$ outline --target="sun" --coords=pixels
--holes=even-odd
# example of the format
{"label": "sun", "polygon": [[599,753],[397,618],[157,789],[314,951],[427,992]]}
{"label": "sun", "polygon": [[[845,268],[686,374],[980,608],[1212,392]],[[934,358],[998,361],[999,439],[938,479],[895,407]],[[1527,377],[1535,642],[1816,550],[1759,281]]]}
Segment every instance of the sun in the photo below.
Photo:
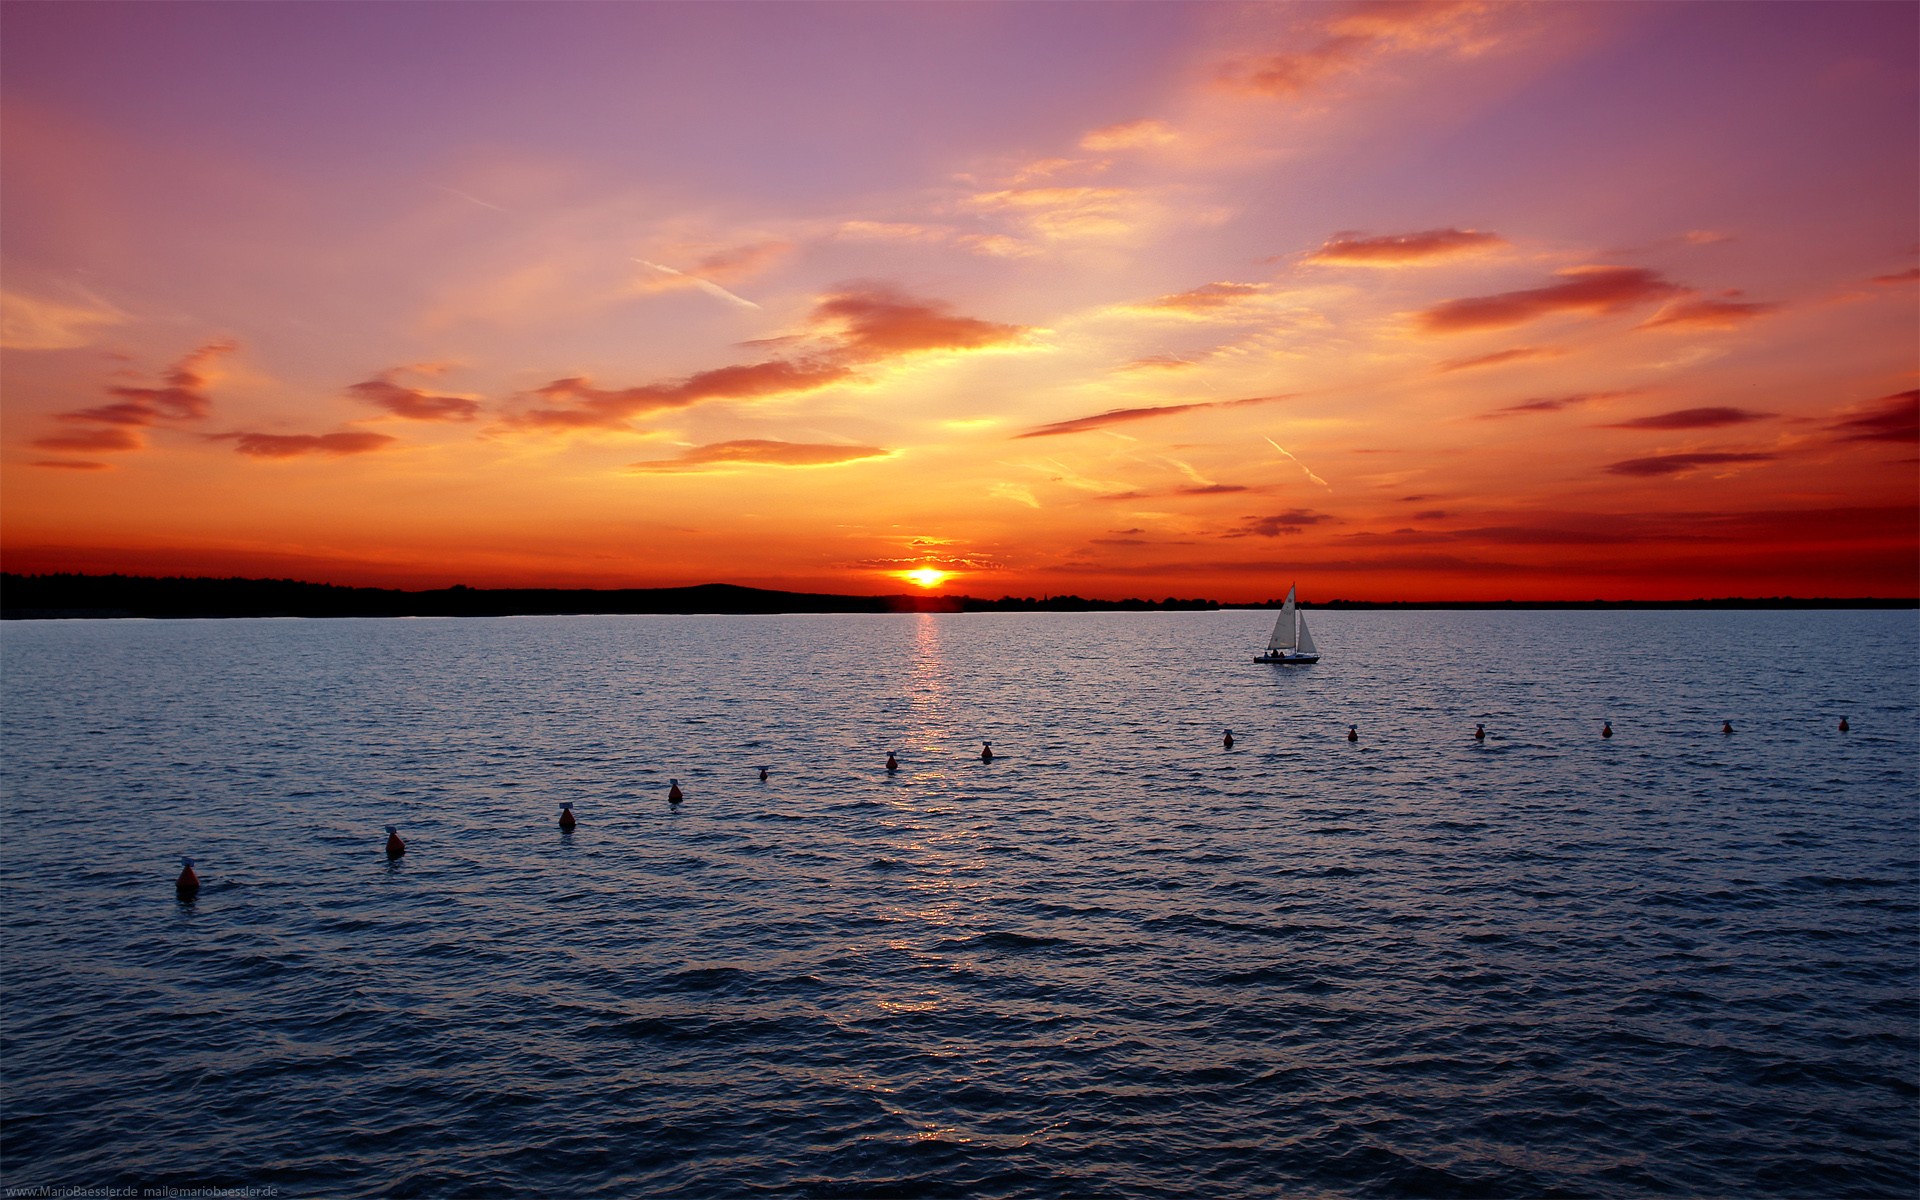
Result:
{"label": "sun", "polygon": [[950,577],[952,573],[929,567],[923,567],[901,573],[903,578],[922,588],[930,589],[938,586]]}

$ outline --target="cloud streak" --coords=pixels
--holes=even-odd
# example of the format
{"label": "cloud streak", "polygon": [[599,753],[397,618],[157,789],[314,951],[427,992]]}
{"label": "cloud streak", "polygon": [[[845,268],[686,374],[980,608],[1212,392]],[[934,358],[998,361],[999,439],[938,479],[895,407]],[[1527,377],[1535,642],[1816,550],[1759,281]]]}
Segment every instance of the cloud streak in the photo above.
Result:
{"label": "cloud streak", "polygon": [[1659,414],[1601,426],[1601,428],[1664,431],[1723,427],[1765,419],[1775,414],[1759,412],[1733,407],[1701,407]]}
{"label": "cloud streak", "polygon": [[1567,313],[1608,314],[1682,295],[1689,290],[1645,268],[1594,266],[1573,268],[1557,272],[1561,282],[1538,288],[1447,301],[1416,314],[1420,329],[1429,333],[1452,334],[1510,327],[1553,315]]}
{"label": "cloud streak", "polygon": [[1608,465],[1605,469],[1608,473],[1633,477],[1655,477],[1685,474],[1707,467],[1741,465],[1773,461],[1778,457],[1772,453],[1749,452],[1696,452],[1653,456],[1620,461]]}
{"label": "cloud streak", "polygon": [[1294,398],[1287,394],[1222,401],[1196,402],[1184,404],[1120,408],[1093,415],[1050,423],[1015,435],[1016,439],[1055,436],[1091,431],[1109,426],[1208,409],[1241,407],[1274,403]]}
{"label": "cloud streak", "polygon": [[787,467],[813,467],[838,465],[868,459],[889,457],[893,452],[874,446],[806,443],[759,439],[742,439],[693,447],[673,459],[641,461],[630,464],[628,469],[637,472],[682,472],[725,467],[760,465]]}
{"label": "cloud streak", "polygon": [[1370,237],[1357,233],[1338,233],[1319,249],[1306,256],[1305,262],[1376,267],[1388,267],[1427,262],[1495,248],[1508,243],[1494,233],[1448,227],[1407,234]]}

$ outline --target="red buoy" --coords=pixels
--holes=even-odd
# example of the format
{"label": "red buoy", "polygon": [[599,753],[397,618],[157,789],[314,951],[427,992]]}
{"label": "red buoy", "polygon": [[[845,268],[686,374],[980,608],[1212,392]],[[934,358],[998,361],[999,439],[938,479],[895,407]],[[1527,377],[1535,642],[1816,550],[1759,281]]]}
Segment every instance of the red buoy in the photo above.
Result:
{"label": "red buoy", "polygon": [[1722,731],[1723,735],[1731,735],[1734,731],[1730,722],[1723,722]]}
{"label": "red buoy", "polygon": [[683,799],[683,794],[676,778],[670,780],[670,789],[668,795],[668,800],[670,804],[675,805],[682,803]]}
{"label": "red buoy", "polygon": [[1486,735],[1484,724],[1477,723],[1473,736],[1476,741],[1484,742]]}
{"label": "red buoy", "polygon": [[386,845],[386,853],[389,860],[400,858],[406,851],[406,846],[403,840],[399,837],[396,826],[389,825],[385,827],[389,835]]}
{"label": "red buoy", "polygon": [[577,822],[572,810],[572,803],[562,803],[559,819],[559,825],[562,831],[571,832],[575,827]]}
{"label": "red buoy", "polygon": [[767,781],[769,776],[769,768],[765,766],[759,767],[759,780],[763,782]]}
{"label": "red buoy", "polygon": [[888,773],[895,773],[900,769],[894,752],[888,752],[885,768]]}
{"label": "red buoy", "polygon": [[1600,735],[1604,738],[1610,738],[1614,735],[1609,720],[1603,723],[1603,728]]}
{"label": "red buoy", "polygon": [[1231,729],[1225,731],[1223,739],[1223,747],[1228,750],[1232,750],[1234,743],[1234,739]]}
{"label": "red buoy", "polygon": [[990,743],[983,742],[983,748],[980,754],[980,760],[984,763],[988,763],[992,761],[994,756]]}
{"label": "red buoy", "polygon": [[1358,742],[1357,726],[1350,724],[1349,729],[1345,738],[1350,742]]}
{"label": "red buoy", "polygon": [[200,887],[200,883],[193,869],[193,859],[182,856],[182,869],[176,881],[176,895],[181,902],[191,902],[195,898]]}
{"label": "red buoy", "polygon": [[1840,721],[1838,727],[1838,731],[1843,732],[1848,732],[1850,728],[1848,720],[1844,717]]}

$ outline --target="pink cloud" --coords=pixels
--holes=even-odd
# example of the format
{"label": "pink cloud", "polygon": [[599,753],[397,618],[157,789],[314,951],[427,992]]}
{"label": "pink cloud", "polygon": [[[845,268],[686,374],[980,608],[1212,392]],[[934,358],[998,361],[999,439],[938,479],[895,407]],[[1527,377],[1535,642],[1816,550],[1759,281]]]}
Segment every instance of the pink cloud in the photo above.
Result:
{"label": "pink cloud", "polygon": [[1249,517],[1241,527],[1222,536],[1233,538],[1254,536],[1270,538],[1290,534],[1297,534],[1307,527],[1324,523],[1334,519],[1327,514],[1300,508],[1294,508],[1281,513],[1263,517]]}
{"label": "pink cloud", "polygon": [[814,353],[702,371],[678,381],[617,389],[597,388],[585,377],[561,378],[533,391],[546,405],[512,418],[511,425],[549,428],[621,428],[630,418],[715,400],[748,400],[817,390],[856,377],[856,367],[927,351],[979,350],[1014,342],[1028,333],[1027,327],[996,323],[953,314],[947,303],[913,298],[880,284],[850,284],[822,299],[807,318],[808,336],[771,339],[755,344],[784,346],[813,341]]}
{"label": "pink cloud", "polygon": [[1777,311],[1780,306],[1772,303],[1744,302],[1728,299],[1694,299],[1672,304],[1641,325],[1642,329],[1682,326],[1700,327],[1716,329],[1731,329],[1757,317]]}
{"label": "pink cloud", "polygon": [[1559,272],[1562,282],[1539,288],[1448,301],[1417,314],[1426,332],[1453,333],[1509,327],[1554,314],[1570,312],[1605,314],[1685,294],[1688,290],[1647,269],[1623,267],[1582,267]]}
{"label": "pink cloud", "polygon": [[1276,402],[1293,398],[1289,393],[1225,401],[1196,402],[1184,404],[1115,409],[1099,414],[1052,423],[1016,435],[1016,439],[1050,436],[1082,432],[1111,425],[1205,409],[1249,406]]}
{"label": "pink cloud", "polygon": [[1376,266],[1389,266],[1430,260],[1505,245],[1505,239],[1489,232],[1444,228],[1409,234],[1369,237],[1354,233],[1337,234],[1304,260],[1310,262]]}
{"label": "pink cloud", "polygon": [[202,418],[211,410],[212,400],[207,390],[213,379],[216,360],[238,348],[232,339],[215,339],[195,349],[162,374],[163,387],[108,386],[107,393],[119,399],[117,403],[70,411],[55,415],[62,422],[101,427],[37,439],[33,444],[47,450],[127,451],[143,449],[147,442],[135,431],[168,419],[187,420]]}

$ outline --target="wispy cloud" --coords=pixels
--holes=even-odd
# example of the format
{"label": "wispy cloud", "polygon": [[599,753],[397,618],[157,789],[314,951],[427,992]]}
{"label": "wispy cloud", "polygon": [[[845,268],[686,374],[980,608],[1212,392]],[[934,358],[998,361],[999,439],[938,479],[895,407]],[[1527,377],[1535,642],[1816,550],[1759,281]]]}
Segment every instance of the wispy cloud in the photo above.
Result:
{"label": "wispy cloud", "polygon": [[1207,409],[1251,406],[1279,402],[1294,397],[1283,394],[1222,401],[1194,402],[1184,404],[1134,407],[1109,410],[1103,413],[1051,423],[1017,434],[1016,439],[1062,435],[1099,429],[1107,426]]}
{"label": "wispy cloud", "polygon": [[163,374],[161,387],[114,385],[104,389],[116,402],[57,414],[55,420],[83,427],[78,431],[47,436],[32,443],[44,449],[84,452],[119,452],[143,449],[147,442],[139,431],[168,420],[183,421],[202,419],[211,411],[212,399],[208,390],[217,377],[217,360],[239,348],[235,341],[223,338],[209,341],[182,358]]}
{"label": "wispy cloud", "polygon": [[1297,98],[1394,55],[1421,52],[1445,52],[1463,56],[1478,54],[1493,44],[1493,36],[1485,27],[1494,7],[1474,0],[1377,0],[1355,4],[1308,6],[1314,17],[1299,36],[1306,48],[1233,60],[1220,67],[1216,78],[1225,86],[1248,93],[1286,99]]}
{"label": "wispy cloud", "polygon": [[1616,429],[1664,431],[1723,427],[1765,419],[1774,415],[1733,407],[1701,407],[1669,412],[1601,426]]}
{"label": "wispy cloud", "polygon": [[1493,233],[1448,227],[1408,234],[1371,237],[1356,233],[1339,233],[1305,258],[1305,262],[1380,267],[1397,266],[1445,259],[1506,245],[1506,240]]}
{"label": "wispy cloud", "polygon": [[1084,149],[1100,153],[1164,145],[1174,142],[1178,136],[1172,128],[1164,122],[1156,119],[1143,119],[1106,126],[1092,131],[1082,137],[1079,144]]}
{"label": "wispy cloud", "polygon": [[637,472],[681,472],[754,465],[789,467],[813,467],[837,465],[863,460],[890,456],[893,452],[874,446],[803,443],[761,439],[742,439],[693,447],[672,459],[630,463],[628,469]]}
{"label": "wispy cloud", "polygon": [[1555,397],[1534,398],[1479,415],[1483,419],[1496,419],[1558,411],[1631,394],[1626,392],[1611,391],[1605,392],[1579,393]]}
{"label": "wispy cloud", "polygon": [[18,350],[53,350],[77,348],[93,344],[100,331],[126,323],[128,316],[113,305],[89,295],[79,304],[57,301],[12,291],[0,291],[0,347]]}
{"label": "wispy cloud", "polygon": [[1706,328],[1724,330],[1736,328],[1756,318],[1778,311],[1780,306],[1774,303],[1748,302],[1723,297],[1716,299],[1692,299],[1670,304],[1639,327],[1645,329],[1672,327]]}
{"label": "wispy cloud", "polygon": [[1613,474],[1638,477],[1652,477],[1690,473],[1702,468],[1720,466],[1735,466],[1772,461],[1778,457],[1772,453],[1750,452],[1697,452],[1653,456],[1620,461],[1608,465],[1604,470]]}
{"label": "wispy cloud", "polygon": [[1264,437],[1266,441],[1277,451],[1300,468],[1309,481],[1331,491],[1331,485],[1320,477],[1298,458],[1275,441],[1270,437]]}
{"label": "wispy cloud", "polygon": [[1443,361],[1435,366],[1435,370],[1444,373],[1485,368],[1517,362],[1564,356],[1567,352],[1564,348],[1549,346],[1523,346],[1481,355]]}
{"label": "wispy cloud", "polygon": [[806,320],[805,333],[780,343],[800,342],[808,348],[804,353],[699,372],[677,381],[611,389],[597,387],[586,377],[561,378],[533,391],[543,404],[510,419],[509,425],[555,429],[619,429],[634,417],[719,400],[748,400],[814,391],[856,378],[861,367],[927,352],[979,351],[1017,343],[1029,329],[955,314],[945,302],[910,297],[883,283],[846,284],[821,299]]}
{"label": "wispy cloud", "polygon": [[1905,391],[1854,406],[1828,427],[1830,431],[1840,434],[1843,441],[1883,441],[1904,443],[1911,446],[1920,441],[1920,389]]}
{"label": "wispy cloud", "polygon": [[1591,266],[1571,268],[1557,273],[1563,282],[1537,288],[1448,301],[1418,313],[1419,326],[1427,332],[1448,334],[1509,327],[1558,313],[1577,312],[1596,314],[1611,313],[1685,294],[1689,290],[1645,268]]}

